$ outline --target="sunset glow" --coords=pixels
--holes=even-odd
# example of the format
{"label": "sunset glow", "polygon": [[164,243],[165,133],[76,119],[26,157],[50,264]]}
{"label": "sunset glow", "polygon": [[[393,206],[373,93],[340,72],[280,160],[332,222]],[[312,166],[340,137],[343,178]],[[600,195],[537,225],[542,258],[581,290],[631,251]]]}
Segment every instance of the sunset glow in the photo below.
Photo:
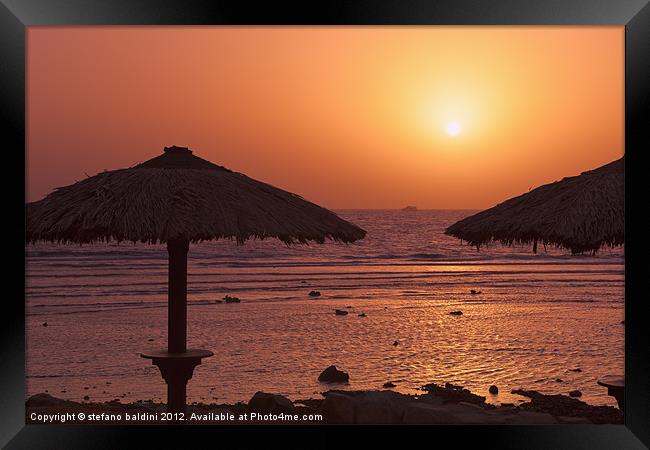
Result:
{"label": "sunset glow", "polygon": [[25,327],[24,416],[26,423],[162,425],[214,424],[220,426],[402,424],[460,425],[623,424],[625,418],[626,254],[624,112],[624,27],[432,26],[160,26],[42,27],[27,27],[26,84]]}
{"label": "sunset glow", "polygon": [[461,130],[460,124],[457,122],[451,122],[447,124],[447,131],[450,135],[455,136],[459,134],[460,134]]}
{"label": "sunset glow", "polygon": [[484,208],[543,184],[605,164],[623,155],[623,27],[89,27],[30,27],[28,31],[28,201],[40,199],[52,190],[98,172],[130,166],[159,154],[165,145],[189,146],[200,156],[292,192],[330,208],[400,208],[410,203],[422,208]]}

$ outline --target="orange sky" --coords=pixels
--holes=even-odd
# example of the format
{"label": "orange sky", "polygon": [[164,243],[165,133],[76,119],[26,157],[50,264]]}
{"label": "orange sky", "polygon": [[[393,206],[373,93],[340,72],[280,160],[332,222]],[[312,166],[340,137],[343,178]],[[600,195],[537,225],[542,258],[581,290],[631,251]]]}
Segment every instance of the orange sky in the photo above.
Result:
{"label": "orange sky", "polygon": [[[408,204],[424,208],[486,208],[535,186],[605,164],[623,155],[624,105],[624,27],[397,27],[30,27],[28,31],[27,187],[28,201],[38,200],[54,189],[98,172],[120,168],[154,157],[169,145],[190,146],[199,156],[295,193],[329,208],[400,208]],[[461,126],[459,135],[450,135],[446,127],[452,122]]]}

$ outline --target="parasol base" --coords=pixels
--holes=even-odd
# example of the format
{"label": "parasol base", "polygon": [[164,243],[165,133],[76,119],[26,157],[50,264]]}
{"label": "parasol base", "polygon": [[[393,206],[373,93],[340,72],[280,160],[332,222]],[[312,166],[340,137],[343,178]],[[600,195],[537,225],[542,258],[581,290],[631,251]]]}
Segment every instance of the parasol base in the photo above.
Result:
{"label": "parasol base", "polygon": [[608,395],[614,397],[618,404],[620,410],[624,410],[624,399],[625,383],[624,376],[610,375],[600,378],[597,382],[597,384],[608,388]]}
{"label": "parasol base", "polygon": [[[192,376],[195,367],[200,364],[202,358],[213,356],[213,352],[202,349],[188,349],[184,352],[180,353],[172,353],[165,349],[144,352],[139,355],[143,358],[152,360],[152,364],[158,366],[161,372],[163,378],[167,384],[168,412],[177,413],[185,413],[186,403],[186,387],[187,383]],[[179,419],[179,417],[174,417],[174,419]]]}

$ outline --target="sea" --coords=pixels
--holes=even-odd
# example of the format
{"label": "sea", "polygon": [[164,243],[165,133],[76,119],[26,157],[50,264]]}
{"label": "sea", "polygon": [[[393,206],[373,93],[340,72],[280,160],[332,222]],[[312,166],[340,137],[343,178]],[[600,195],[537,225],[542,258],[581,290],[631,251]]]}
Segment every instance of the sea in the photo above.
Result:
{"label": "sea", "polygon": [[[367,237],[354,244],[334,243],[288,246],[274,239],[248,241],[242,245],[230,239],[191,244],[188,259],[188,347],[212,350],[214,356],[204,359],[188,384],[188,403],[233,403],[249,400],[258,390],[284,395],[294,400],[320,398],[328,389],[383,389],[384,383],[392,382],[396,391],[417,395],[426,383],[461,385],[494,404],[522,402],[526,399],[510,392],[514,389],[531,389],[547,394],[566,394],[579,389],[583,401],[596,405],[617,405],[596,380],[605,375],[624,373],[624,249],[603,247],[596,255],[572,255],[568,250],[541,247],[535,255],[530,245],[473,247],[443,233],[447,226],[477,211],[461,210],[340,210],[335,213],[367,230]],[[44,392],[60,398],[78,401],[165,401],[167,388],[157,367],[140,357],[140,352],[167,347],[167,254],[165,246],[121,242],[86,245],[26,244],[26,396]],[[331,364],[349,373],[348,384],[319,383],[318,375]],[[240,303],[217,302],[227,295],[240,298]],[[495,396],[487,391],[492,384],[500,390]],[[335,315],[335,309],[346,311],[347,315]]]}

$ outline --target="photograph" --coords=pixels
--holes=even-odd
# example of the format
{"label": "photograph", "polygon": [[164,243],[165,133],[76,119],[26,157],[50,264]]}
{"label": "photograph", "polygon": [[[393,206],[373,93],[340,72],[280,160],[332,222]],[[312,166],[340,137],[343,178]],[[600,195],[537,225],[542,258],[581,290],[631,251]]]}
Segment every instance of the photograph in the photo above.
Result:
{"label": "photograph", "polygon": [[533,425],[623,424],[625,395],[625,26],[32,26],[26,30],[25,417],[26,424],[147,425],[293,425],[372,424]]}

